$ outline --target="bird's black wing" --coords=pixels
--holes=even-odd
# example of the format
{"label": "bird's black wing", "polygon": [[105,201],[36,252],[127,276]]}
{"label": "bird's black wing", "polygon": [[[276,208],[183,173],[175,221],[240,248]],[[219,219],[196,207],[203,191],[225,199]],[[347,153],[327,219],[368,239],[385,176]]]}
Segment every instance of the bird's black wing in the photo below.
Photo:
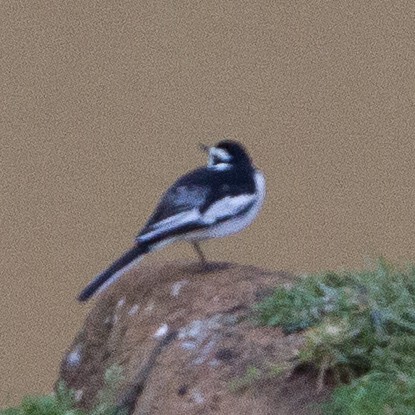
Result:
{"label": "bird's black wing", "polygon": [[236,175],[231,171],[217,171],[204,168],[200,168],[189,173],[179,179],[166,191],[149,220],[135,240],[139,243],[150,243],[159,241],[166,237],[211,226],[215,222],[216,218],[225,217],[236,214],[240,210],[245,209],[247,204],[251,204],[251,200],[255,187],[250,175]]}
{"label": "bird's black wing", "polygon": [[205,173],[203,168],[193,171],[182,177],[173,184],[163,195],[155,210],[144,227],[136,238],[137,242],[146,242],[152,240],[169,233],[175,229],[185,226],[200,225],[200,209],[205,203],[209,196],[210,188],[206,187],[204,177]]}

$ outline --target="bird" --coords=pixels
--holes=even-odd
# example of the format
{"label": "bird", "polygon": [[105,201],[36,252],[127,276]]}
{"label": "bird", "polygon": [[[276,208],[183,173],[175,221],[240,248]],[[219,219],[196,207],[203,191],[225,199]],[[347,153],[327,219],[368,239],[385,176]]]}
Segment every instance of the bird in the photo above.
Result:
{"label": "bird", "polygon": [[208,262],[200,246],[200,242],[208,239],[225,237],[239,232],[252,223],[262,207],[265,195],[265,179],[263,173],[255,167],[245,147],[236,140],[224,139],[212,146],[200,144],[201,149],[207,153],[208,157],[207,165],[198,168],[182,176],[172,184],[162,196],[154,211],[135,239],[134,245],[106,269],[95,277],[79,294],[78,299],[82,303],[106,289],[140,261],[144,255],[158,250],[178,241],[185,241],[192,244],[199,258],[202,267],[206,267]]}

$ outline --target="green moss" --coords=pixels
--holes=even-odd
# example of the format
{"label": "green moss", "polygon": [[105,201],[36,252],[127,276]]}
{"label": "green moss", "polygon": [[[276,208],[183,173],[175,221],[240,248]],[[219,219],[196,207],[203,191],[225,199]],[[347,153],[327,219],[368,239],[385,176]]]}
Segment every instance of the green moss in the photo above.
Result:
{"label": "green moss", "polygon": [[229,388],[231,392],[239,392],[249,387],[257,382],[257,381],[271,379],[279,377],[282,373],[286,372],[288,367],[280,365],[274,364],[269,364],[264,368],[260,369],[254,366],[248,366],[244,375],[240,377],[233,379],[229,384]]}
{"label": "green moss", "polygon": [[259,369],[253,366],[249,366],[246,370],[245,374],[242,376],[233,380],[229,383],[229,389],[233,392],[235,392],[240,391],[245,389],[251,385],[256,381],[260,379],[261,373]]}
{"label": "green moss", "polygon": [[327,414],[378,415],[415,413],[415,291],[415,267],[402,270],[392,266],[381,259],[374,270],[358,272],[328,273],[306,277],[290,288],[278,288],[273,295],[262,302],[256,307],[259,322],[266,325],[279,325],[287,332],[303,330],[306,338],[305,346],[300,352],[300,362],[311,363],[320,369],[320,376],[317,387],[321,387],[325,373],[329,370],[337,377],[339,387],[335,389],[332,401],[324,407]]}
{"label": "green moss", "polygon": [[81,411],[74,409],[75,400],[73,391],[65,387],[65,386],[62,382],[58,387],[56,393],[44,396],[32,396],[24,398],[20,406],[3,410],[0,411],[0,415],[78,415],[82,415]]}
{"label": "green moss", "polygon": [[105,380],[104,388],[99,393],[97,405],[88,413],[80,410],[75,407],[75,392],[65,386],[64,382],[60,382],[54,394],[42,396],[35,396],[25,397],[20,405],[16,407],[0,410],[0,415],[110,415],[115,414],[116,410],[115,403],[115,397],[122,378],[122,369],[116,365],[112,365],[105,373],[104,382]]}

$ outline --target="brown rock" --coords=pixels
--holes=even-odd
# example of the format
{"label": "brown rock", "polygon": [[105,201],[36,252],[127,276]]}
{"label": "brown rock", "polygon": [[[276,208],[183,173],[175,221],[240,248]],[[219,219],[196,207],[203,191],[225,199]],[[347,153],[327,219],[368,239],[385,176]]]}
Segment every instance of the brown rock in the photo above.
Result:
{"label": "brown rock", "polygon": [[300,334],[284,335],[278,328],[256,327],[251,320],[251,306],[278,284],[293,282],[294,276],[283,272],[267,272],[254,267],[231,264],[215,264],[209,272],[201,272],[198,265],[185,263],[169,263],[162,265],[142,265],[124,277],[100,297],[62,362],[60,376],[68,386],[78,391],[79,405],[84,408],[92,407],[103,384],[103,376],[106,369],[115,363],[122,366],[125,379],[117,395],[117,405],[136,415],[151,414],[294,414],[298,415],[312,413],[309,405],[326,397],[327,391],[317,394],[315,375],[309,371],[294,373],[288,369],[278,376],[272,374],[273,368],[288,368],[304,340]]}

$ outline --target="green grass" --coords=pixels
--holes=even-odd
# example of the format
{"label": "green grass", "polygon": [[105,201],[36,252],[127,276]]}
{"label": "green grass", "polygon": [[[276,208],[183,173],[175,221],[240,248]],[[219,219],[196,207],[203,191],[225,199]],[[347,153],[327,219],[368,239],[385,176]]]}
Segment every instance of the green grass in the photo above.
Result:
{"label": "green grass", "polygon": [[116,393],[122,379],[122,371],[119,366],[113,365],[105,371],[104,381],[105,379],[104,388],[100,391],[97,404],[91,411],[86,412],[76,408],[75,392],[65,386],[64,382],[60,382],[55,392],[49,395],[39,396],[29,396],[24,398],[19,406],[11,408],[0,410],[0,415],[113,415],[116,413],[115,400]]}
{"label": "green grass", "polygon": [[358,272],[327,273],[305,277],[291,288],[279,288],[256,307],[260,323],[273,326],[281,326],[285,332],[305,331],[306,343],[299,356],[300,363],[311,363],[320,369],[320,375],[316,387],[321,387],[325,375],[329,370],[335,377],[339,386],[334,390],[332,400],[324,406],[324,413],[329,415],[394,415],[415,414],[415,267],[400,270],[380,259],[376,269]]}
{"label": "green grass", "polygon": [[82,411],[74,409],[75,400],[74,396],[74,392],[68,389],[62,384],[60,384],[55,393],[43,396],[30,396],[24,398],[20,406],[6,409],[0,411],[0,415],[64,415],[62,414],[70,415],[83,415]]}
{"label": "green grass", "polygon": [[286,371],[287,367],[280,365],[269,364],[267,367],[261,369],[251,365],[247,367],[245,373],[240,377],[238,377],[229,382],[228,386],[231,392],[240,392],[248,388],[255,383],[259,381],[264,381],[270,379],[274,379],[278,377]]}

